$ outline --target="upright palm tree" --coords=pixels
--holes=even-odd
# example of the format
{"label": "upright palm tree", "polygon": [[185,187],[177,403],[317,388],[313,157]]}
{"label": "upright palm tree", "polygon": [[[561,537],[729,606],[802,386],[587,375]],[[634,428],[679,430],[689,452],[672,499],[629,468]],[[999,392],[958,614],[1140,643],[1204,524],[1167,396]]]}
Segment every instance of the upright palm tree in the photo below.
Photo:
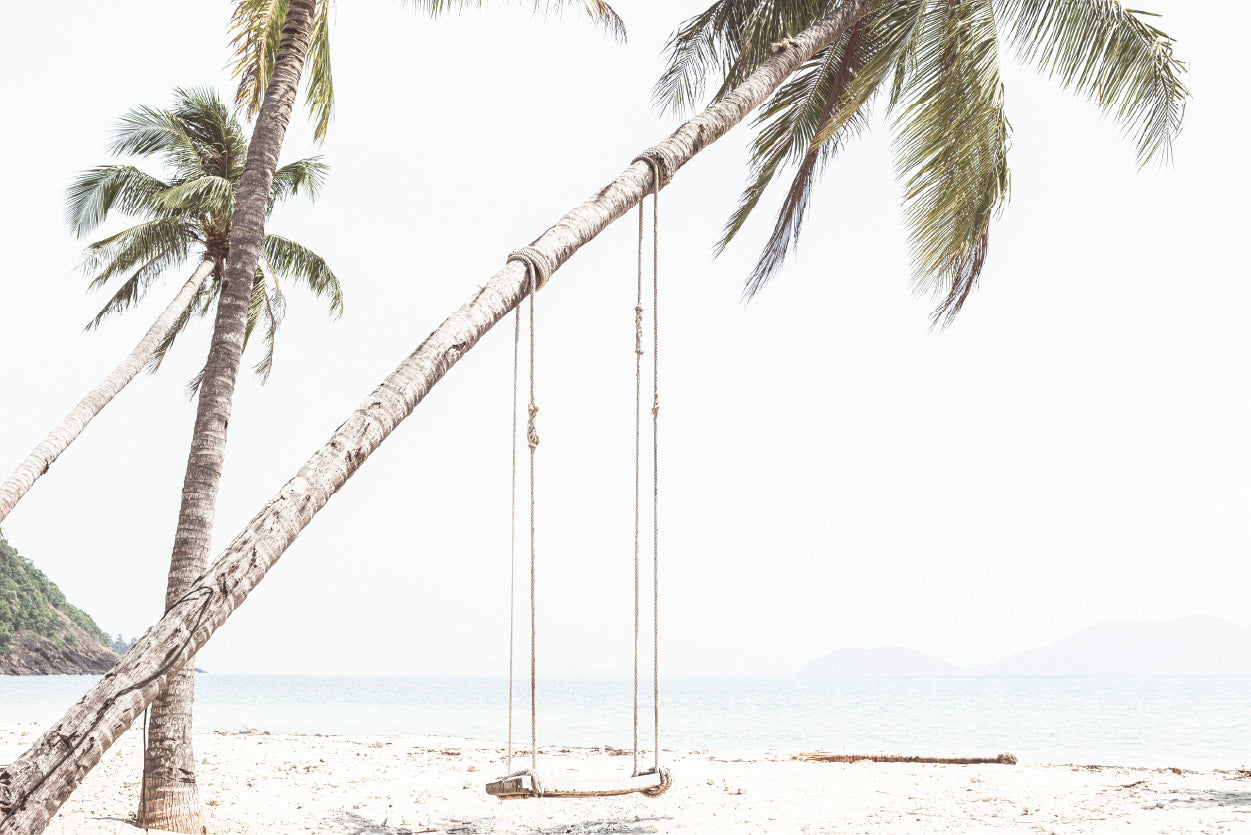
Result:
{"label": "upright palm tree", "polygon": [[[209,90],[177,90],[170,109],[136,108],[122,118],[109,149],[115,154],[159,158],[165,167],[161,178],[126,163],[101,166],[82,173],[69,188],[67,218],[79,235],[87,235],[114,212],[132,216],[139,222],[88,246],[84,264],[94,289],[120,279],[120,284],[89,326],[98,326],[106,317],[126,310],[143,298],[155,280],[189,260],[200,261],[192,280],[200,279],[192,301],[166,331],[148,362],[154,370],[191,320],[206,315],[223,293],[232,227],[236,216],[236,190],[244,168],[245,142],[242,126],[226,104]],[[342,295],[338,280],[321,256],[289,238],[266,233],[249,284],[240,354],[259,326],[266,346],[254,369],[265,379],[272,368],[274,341],[285,306],[280,278],[301,284],[328,301],[332,316],[342,311]],[[183,706],[162,700],[154,708],[145,763],[140,821],[155,828],[183,827],[183,831],[204,831],[195,784],[181,768],[191,773],[190,716]],[[293,196],[315,197],[328,170],[318,157],[287,164],[274,172],[265,212]],[[169,603],[204,569],[202,564],[178,558],[171,564]],[[191,671],[175,681],[174,693],[193,687]],[[193,382],[196,387],[206,380],[209,365]]]}
{"label": "upright palm tree", "polygon": [[[234,69],[240,80],[239,98],[257,117],[238,184],[210,351],[200,382],[197,413],[185,477],[165,602],[171,607],[187,593],[191,582],[207,568],[216,498],[222,471],[234,388],[251,317],[254,277],[264,249],[264,226],[281,148],[306,61],[312,63],[308,99],[318,135],[323,137],[331,118],[334,97],[329,58],[329,0],[236,0],[233,22],[235,53]],[[190,733],[194,687],[193,665],[189,662],[153,706],[138,824],[178,832],[199,833],[208,831],[196,788]],[[433,14],[479,4],[482,0],[416,0],[412,4]],[[621,24],[604,0],[577,0],[589,14],[611,26]],[[567,0],[535,0],[535,9],[564,6]]]}
{"label": "upright palm tree", "polygon": [[[1005,207],[1009,194],[1008,156],[1010,133],[1000,72],[1003,29],[1018,56],[1094,102],[1133,136],[1140,164],[1169,157],[1186,102],[1185,67],[1174,57],[1172,38],[1148,22],[1149,12],[1125,9],[1115,0],[874,0],[862,18],[807,60],[794,77],[776,91],[755,118],[749,182],[718,243],[718,253],[740,232],[769,185],[794,168],[771,234],[745,284],[744,295],[750,298],[775,276],[798,241],[815,182],[826,164],[866,127],[873,104],[884,100],[894,140],[895,167],[903,185],[904,217],[909,228],[915,286],[934,290],[939,300],[934,320],[944,324],[957,314],[977,282],[986,261],[991,220]],[[710,81],[720,84],[711,99],[721,100],[776,49],[787,48],[786,34],[802,30],[840,6],[839,0],[717,0],[703,12],[682,23],[668,43],[669,64],[655,88],[655,101],[663,108],[681,112],[698,103]]]}

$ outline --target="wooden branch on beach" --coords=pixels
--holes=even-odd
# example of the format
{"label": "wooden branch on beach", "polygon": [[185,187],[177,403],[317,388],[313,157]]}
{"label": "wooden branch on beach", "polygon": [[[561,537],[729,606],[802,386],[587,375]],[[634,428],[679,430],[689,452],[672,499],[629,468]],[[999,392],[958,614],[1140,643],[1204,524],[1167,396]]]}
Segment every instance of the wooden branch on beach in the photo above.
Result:
{"label": "wooden branch on beach", "polygon": [[899,763],[960,764],[996,764],[1015,765],[1018,761],[1015,755],[1007,752],[992,758],[952,758],[894,755],[882,755],[838,754],[826,752],[804,752],[794,755],[792,759],[811,762],[853,763],[860,761]]}

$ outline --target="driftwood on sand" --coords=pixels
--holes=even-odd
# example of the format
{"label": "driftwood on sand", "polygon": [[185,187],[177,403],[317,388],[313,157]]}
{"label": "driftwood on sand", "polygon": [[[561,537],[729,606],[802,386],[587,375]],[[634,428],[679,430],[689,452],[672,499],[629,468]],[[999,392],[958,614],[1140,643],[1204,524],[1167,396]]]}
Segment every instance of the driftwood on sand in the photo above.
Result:
{"label": "driftwood on sand", "polygon": [[966,764],[996,764],[1015,765],[1018,761],[1014,754],[1004,753],[992,758],[983,758],[975,757],[963,758],[959,757],[953,758],[875,754],[866,755],[856,754],[838,754],[826,752],[804,752],[794,755],[793,759],[814,762],[852,763],[860,761],[899,763]]}

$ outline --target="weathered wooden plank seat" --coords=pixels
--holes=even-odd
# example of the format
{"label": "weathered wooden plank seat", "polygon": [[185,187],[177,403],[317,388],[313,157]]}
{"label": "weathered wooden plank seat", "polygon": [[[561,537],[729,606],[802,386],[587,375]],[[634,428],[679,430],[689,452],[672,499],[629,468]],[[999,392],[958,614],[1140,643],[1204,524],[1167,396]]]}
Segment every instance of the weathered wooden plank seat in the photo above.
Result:
{"label": "weathered wooden plank seat", "polygon": [[667,791],[671,784],[671,778],[667,769],[661,768],[658,772],[654,770],[627,777],[580,780],[562,779],[554,784],[548,784],[528,769],[486,784],[486,792],[502,800],[539,798],[578,798],[616,796],[638,793],[648,797],[657,797]]}

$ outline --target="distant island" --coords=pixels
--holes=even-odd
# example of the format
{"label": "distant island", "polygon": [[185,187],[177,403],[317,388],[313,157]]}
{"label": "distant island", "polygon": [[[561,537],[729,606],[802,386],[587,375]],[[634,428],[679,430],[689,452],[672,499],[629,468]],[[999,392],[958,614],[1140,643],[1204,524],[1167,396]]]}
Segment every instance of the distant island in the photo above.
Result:
{"label": "distant island", "polygon": [[70,604],[62,591],[27,559],[19,554],[0,533],[0,674],[11,675],[85,674],[106,672],[115,664],[118,655],[110,648],[110,639],[87,614]]}
{"label": "distant island", "polygon": [[863,676],[1082,676],[1111,675],[1251,675],[1251,626],[1239,626],[1206,614],[1162,622],[1108,622],[1084,629],[1069,637],[1049,645],[1020,652],[981,667],[960,667],[916,650],[890,646],[873,649],[841,649],[813,661],[797,672],[802,676],[848,677]]}

